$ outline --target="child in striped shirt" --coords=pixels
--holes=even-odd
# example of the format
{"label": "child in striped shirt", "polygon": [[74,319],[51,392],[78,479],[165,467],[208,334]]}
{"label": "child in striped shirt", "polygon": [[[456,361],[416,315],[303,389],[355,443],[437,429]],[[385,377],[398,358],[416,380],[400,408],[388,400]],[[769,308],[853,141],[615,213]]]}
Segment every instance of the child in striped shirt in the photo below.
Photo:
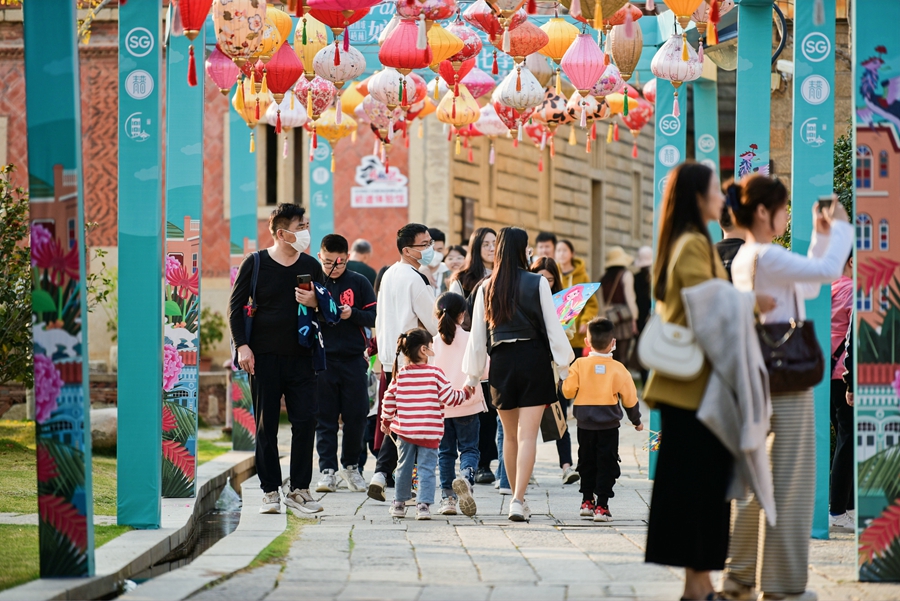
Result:
{"label": "child in striped shirt", "polygon": [[[439,446],[444,433],[443,406],[456,406],[467,400],[474,393],[472,388],[453,389],[443,371],[439,368],[428,364],[428,358],[434,356],[432,335],[425,329],[413,329],[399,337],[393,373],[394,377],[382,400],[382,432],[398,437],[399,461],[395,477],[395,498],[390,509],[391,516],[401,518],[406,516],[406,501],[412,498],[412,468],[417,465],[418,485],[416,520],[431,520],[430,506],[434,500]],[[406,357],[409,363],[398,370],[400,352]]]}

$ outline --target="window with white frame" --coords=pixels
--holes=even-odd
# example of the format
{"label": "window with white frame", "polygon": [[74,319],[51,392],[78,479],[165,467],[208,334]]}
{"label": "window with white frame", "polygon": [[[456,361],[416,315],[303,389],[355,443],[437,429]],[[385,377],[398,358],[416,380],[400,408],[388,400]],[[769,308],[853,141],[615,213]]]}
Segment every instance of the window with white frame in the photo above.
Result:
{"label": "window with white frame", "polygon": [[891,291],[889,286],[883,286],[880,291],[880,306],[881,312],[886,313],[890,307],[890,297]]}
{"label": "window with white frame", "polygon": [[873,157],[871,149],[867,146],[861,146],[857,149],[856,164],[856,188],[861,189],[868,189],[872,188],[872,161]]}
{"label": "window with white frame", "polygon": [[862,213],[857,216],[856,225],[856,230],[857,250],[872,250],[872,221],[869,215],[864,213]]}
{"label": "window with white frame", "polygon": [[872,311],[872,298],[873,294],[871,289],[867,290],[861,289],[857,291],[857,311],[869,312]]}
{"label": "window with white frame", "polygon": [[885,251],[889,250],[889,234],[890,230],[888,220],[886,219],[881,219],[879,223],[879,251]]}

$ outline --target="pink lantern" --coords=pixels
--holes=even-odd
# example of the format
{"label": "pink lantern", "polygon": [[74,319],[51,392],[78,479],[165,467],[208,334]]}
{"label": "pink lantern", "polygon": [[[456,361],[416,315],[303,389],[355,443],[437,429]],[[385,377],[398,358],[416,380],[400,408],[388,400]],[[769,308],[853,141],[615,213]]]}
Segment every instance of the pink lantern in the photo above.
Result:
{"label": "pink lantern", "polygon": [[481,52],[483,45],[480,37],[477,32],[467,25],[462,20],[457,19],[446,27],[446,31],[456,36],[463,42],[464,46],[462,50],[447,59],[452,63],[461,63],[475,57]]}
{"label": "pink lantern", "polygon": [[433,55],[427,44],[424,17],[421,23],[414,19],[403,19],[386,38],[379,51],[379,61],[386,67],[392,67],[404,75],[408,75],[412,70],[426,68],[431,64]]}
{"label": "pink lantern", "polygon": [[[573,85],[578,91],[583,106],[589,97],[596,102],[590,94],[590,91],[599,80],[606,68],[604,53],[595,42],[590,34],[579,34],[561,59],[560,66]],[[579,114],[581,127],[587,127],[587,115],[595,110],[589,107],[583,107]]]}
{"label": "pink lantern", "polygon": [[590,90],[591,94],[596,98],[598,102],[602,102],[607,95],[619,92],[623,89],[626,84],[619,71],[616,65],[611,63],[606,68],[603,74],[594,86]]}
{"label": "pink lantern", "polygon": [[504,34],[514,29],[526,21],[528,16],[524,10],[516,11],[508,20],[506,27],[502,27],[499,17],[485,0],[478,0],[462,13],[462,18],[471,25],[483,31],[488,34],[489,40],[493,42],[503,31]]}
{"label": "pink lantern", "polygon": [[494,79],[488,74],[475,66],[460,82],[465,85],[475,98],[479,98],[491,92],[496,85]]}
{"label": "pink lantern", "polygon": [[299,78],[295,86],[295,92],[297,96],[302,101],[305,97],[307,104],[307,115],[313,122],[326,110],[332,105],[336,91],[334,85],[320,76],[316,76],[312,81],[308,80],[304,77]]}
{"label": "pink lantern", "polygon": [[456,0],[414,0],[410,1],[401,1],[397,3],[396,14],[403,18],[411,18],[416,19],[423,14],[426,21],[441,21],[449,18],[455,14],[457,10]]}
{"label": "pink lantern", "polygon": [[337,11],[347,11],[352,12],[369,9],[380,2],[380,0],[302,0],[304,5],[311,9]]}
{"label": "pink lantern", "polygon": [[645,84],[642,91],[645,99],[652,104],[656,102],[657,86],[657,79],[653,78]]}
{"label": "pink lantern", "polygon": [[227,96],[229,92],[236,82],[240,74],[240,70],[231,59],[221,51],[217,44],[215,49],[211,52],[205,63],[206,72],[218,88],[222,94]]}

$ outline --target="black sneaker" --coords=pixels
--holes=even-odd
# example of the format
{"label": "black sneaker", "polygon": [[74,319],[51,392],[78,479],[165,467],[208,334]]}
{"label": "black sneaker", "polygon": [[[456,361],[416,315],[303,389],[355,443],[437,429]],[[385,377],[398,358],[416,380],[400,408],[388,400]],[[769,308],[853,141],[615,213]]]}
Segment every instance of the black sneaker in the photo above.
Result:
{"label": "black sneaker", "polygon": [[476,473],[475,478],[475,482],[479,484],[490,484],[494,482],[496,478],[492,471],[486,468],[479,468]]}

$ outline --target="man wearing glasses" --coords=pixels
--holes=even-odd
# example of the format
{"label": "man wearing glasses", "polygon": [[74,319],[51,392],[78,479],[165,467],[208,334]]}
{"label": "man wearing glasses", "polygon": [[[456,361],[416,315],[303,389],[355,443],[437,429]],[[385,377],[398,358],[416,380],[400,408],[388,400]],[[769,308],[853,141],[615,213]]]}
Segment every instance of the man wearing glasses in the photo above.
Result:
{"label": "man wearing glasses", "polygon": [[[437,335],[437,321],[434,314],[435,293],[427,277],[419,271],[420,267],[431,264],[434,255],[433,242],[427,226],[412,223],[406,225],[397,232],[397,246],[401,259],[389,268],[382,277],[377,300],[380,310],[377,314],[375,325],[378,345],[378,354],[386,380],[386,386],[391,384],[394,363],[397,358],[397,340],[401,334],[418,327],[425,328],[433,335]],[[384,490],[387,485],[387,479],[397,467],[398,457],[397,449],[390,437],[385,437],[381,445],[374,474],[368,488],[368,496],[376,500],[386,501]]]}
{"label": "man wearing glasses", "polygon": [[[318,255],[326,276],[325,286],[339,307],[341,322],[322,328],[328,368],[318,376],[317,448],[322,476],[317,485],[316,492],[336,492],[340,477],[352,492],[366,492],[367,486],[361,475],[359,463],[369,408],[367,362],[364,356],[367,346],[366,328],[374,328],[376,319],[376,300],[373,287],[363,275],[347,270],[348,242],[342,235],[328,234],[322,240]],[[340,457],[342,469],[338,470],[338,440],[339,418],[343,423],[343,436]]]}
{"label": "man wearing glasses", "polygon": [[[253,255],[248,256],[241,265],[232,290],[229,315],[231,333],[237,351],[239,367],[249,373],[256,423],[256,466],[264,496],[259,513],[281,513],[281,488],[283,488],[285,505],[304,513],[322,512],[322,506],[310,496],[309,487],[312,476],[313,450],[316,422],[316,380],[311,349],[300,344],[297,329],[298,304],[317,312],[318,303],[316,294],[309,285],[299,286],[298,277],[323,284],[324,276],[320,263],[305,253],[310,243],[309,218],[299,205],[285,203],[277,206],[270,216],[269,227],[275,244],[258,252],[258,275],[255,294],[251,291],[255,259]],[[282,396],[292,428],[290,478],[282,481],[277,438]],[[248,337],[244,317],[252,312],[252,328]]]}

